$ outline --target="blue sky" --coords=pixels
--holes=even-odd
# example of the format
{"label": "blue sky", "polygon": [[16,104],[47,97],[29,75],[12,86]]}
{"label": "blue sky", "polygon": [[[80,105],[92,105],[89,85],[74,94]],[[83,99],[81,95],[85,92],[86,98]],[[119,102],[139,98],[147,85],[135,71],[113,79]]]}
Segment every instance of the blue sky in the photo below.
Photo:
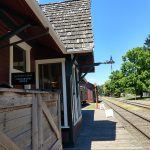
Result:
{"label": "blue sky", "polygon": [[[92,8],[91,10],[92,14],[92,18],[94,37],[95,46],[94,51],[95,62],[103,62],[110,59],[111,55],[116,63],[112,65],[114,71],[121,68],[120,67],[122,62],[122,56],[125,55],[128,50],[139,46],[143,46],[144,43],[146,38],[150,32],[150,0],[92,0]],[[89,82],[96,83],[100,85],[104,83],[105,83],[105,81],[109,79],[109,75],[111,74],[111,66],[109,65],[101,65],[97,67],[95,73],[89,73],[86,77]],[[39,3],[58,2],[60,2],[60,0],[39,0]]]}

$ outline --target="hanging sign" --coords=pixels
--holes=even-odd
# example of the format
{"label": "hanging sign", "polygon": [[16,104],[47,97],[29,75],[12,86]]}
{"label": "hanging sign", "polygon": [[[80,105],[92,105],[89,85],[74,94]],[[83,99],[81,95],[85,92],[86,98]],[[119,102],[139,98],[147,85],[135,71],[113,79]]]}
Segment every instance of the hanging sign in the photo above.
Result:
{"label": "hanging sign", "polygon": [[14,73],[10,74],[12,75],[11,82],[12,80],[12,85],[24,85],[31,84],[35,84],[35,73],[33,72],[28,72],[24,73]]}

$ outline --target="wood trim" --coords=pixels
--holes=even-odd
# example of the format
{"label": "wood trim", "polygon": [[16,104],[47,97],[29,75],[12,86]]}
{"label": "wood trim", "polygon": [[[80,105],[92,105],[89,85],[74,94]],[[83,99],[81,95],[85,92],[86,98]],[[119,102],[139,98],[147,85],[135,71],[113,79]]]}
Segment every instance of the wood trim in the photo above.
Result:
{"label": "wood trim", "polygon": [[61,143],[61,140],[57,140],[51,149],[56,150],[62,150],[62,147],[60,143]]}
{"label": "wood trim", "polygon": [[44,141],[43,136],[43,124],[42,109],[42,99],[41,94],[37,94],[38,108],[38,138],[39,142],[38,145],[38,149],[41,150],[43,149],[43,145]]}
{"label": "wood trim", "polygon": [[[31,71],[30,55],[31,45],[30,47],[27,43],[23,42],[24,43],[16,44],[23,49],[26,53],[26,71],[29,72]],[[9,77],[9,82],[10,86],[12,86],[11,81],[11,73],[16,72],[21,72],[21,71],[14,69],[13,68],[13,46],[10,46],[10,62]],[[10,39],[10,43],[15,41],[22,40],[17,36],[16,35],[11,38]],[[30,85],[26,85],[26,89],[30,89],[32,87]]]}
{"label": "wood trim", "polygon": [[37,108],[38,108],[37,104],[37,100],[35,94],[33,94],[32,99],[32,148],[33,150],[37,150],[38,148],[38,123]]}
{"label": "wood trim", "polygon": [[62,62],[62,74],[63,88],[63,99],[64,113],[64,126],[67,127],[68,125],[68,120],[67,107],[67,97],[66,84],[66,76],[65,69],[66,71],[65,66],[65,62]]}
{"label": "wood trim", "polygon": [[42,12],[42,11],[38,4],[35,0],[25,0],[28,5],[32,10],[33,12],[40,21],[45,28],[48,27],[49,29],[49,35],[53,38],[55,42],[59,47],[61,51],[65,54],[67,54],[67,53],[66,49],[64,45],[54,30],[51,24],[46,17]]}
{"label": "wood trim", "polygon": [[68,124],[68,118],[67,103],[67,97],[66,82],[66,75],[65,62],[65,58],[55,58],[53,59],[49,59],[37,60],[35,61],[36,65],[35,63],[36,69],[36,87],[38,90],[39,86],[39,78],[38,69],[39,69],[38,65],[41,64],[56,63],[61,63],[62,67],[62,74],[63,90],[63,95],[64,111],[64,127],[68,128],[69,127]]}
{"label": "wood trim", "polygon": [[53,59],[48,59],[36,60],[36,64],[41,64],[54,63],[60,63],[65,62],[65,58],[55,58]]}
{"label": "wood trim", "polygon": [[[19,44],[16,44],[23,49],[26,50],[30,50],[31,48],[32,47],[25,42],[23,42]],[[14,35],[11,39],[10,37],[10,43],[15,42],[21,40],[22,40],[22,39],[15,35],[15,37]]]}

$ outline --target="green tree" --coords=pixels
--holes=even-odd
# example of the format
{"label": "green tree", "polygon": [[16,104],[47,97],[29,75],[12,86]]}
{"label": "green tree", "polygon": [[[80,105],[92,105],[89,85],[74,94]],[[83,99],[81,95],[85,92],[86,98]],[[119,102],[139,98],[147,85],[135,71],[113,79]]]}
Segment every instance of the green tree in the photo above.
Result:
{"label": "green tree", "polygon": [[145,49],[149,49],[150,51],[150,36],[149,34],[145,41],[144,46]]}
{"label": "green tree", "polygon": [[98,85],[97,87],[98,95],[103,95],[104,94],[103,85]]}
{"label": "green tree", "polygon": [[133,49],[128,51],[125,56],[122,57],[123,61],[123,63],[121,69],[122,73],[124,77],[122,80],[122,83],[126,89],[127,90],[136,94],[136,95],[140,95],[142,98],[143,91],[147,91],[149,86],[150,80],[150,65],[149,67],[150,61],[150,51],[141,47],[136,47],[138,48],[133,48]]}
{"label": "green tree", "polygon": [[109,79],[110,77],[110,81],[111,87],[110,85],[111,89],[111,94],[114,96],[120,97],[121,93],[125,91],[124,90],[122,82],[123,75],[121,71],[117,70],[118,71],[113,71],[110,76]]}
{"label": "green tree", "polygon": [[104,85],[103,87],[104,95],[107,96],[111,96],[111,92],[112,88],[110,83],[111,81],[112,80],[107,80]]}

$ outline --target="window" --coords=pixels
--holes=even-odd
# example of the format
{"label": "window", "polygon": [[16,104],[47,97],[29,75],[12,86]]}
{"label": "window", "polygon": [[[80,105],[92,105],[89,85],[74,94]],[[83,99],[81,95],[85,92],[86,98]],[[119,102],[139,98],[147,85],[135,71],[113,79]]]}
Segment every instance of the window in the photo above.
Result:
{"label": "window", "polygon": [[13,49],[13,69],[20,70],[18,71],[26,72],[26,54],[25,50],[24,50],[18,46],[14,46]]}
{"label": "window", "polygon": [[[31,72],[30,71],[30,52],[31,48],[27,43],[23,42],[21,43],[10,47],[10,68],[9,83],[11,86],[11,73]],[[19,37],[15,36],[10,39],[10,43],[11,43],[21,40]],[[30,88],[31,87],[27,85],[26,88]]]}

